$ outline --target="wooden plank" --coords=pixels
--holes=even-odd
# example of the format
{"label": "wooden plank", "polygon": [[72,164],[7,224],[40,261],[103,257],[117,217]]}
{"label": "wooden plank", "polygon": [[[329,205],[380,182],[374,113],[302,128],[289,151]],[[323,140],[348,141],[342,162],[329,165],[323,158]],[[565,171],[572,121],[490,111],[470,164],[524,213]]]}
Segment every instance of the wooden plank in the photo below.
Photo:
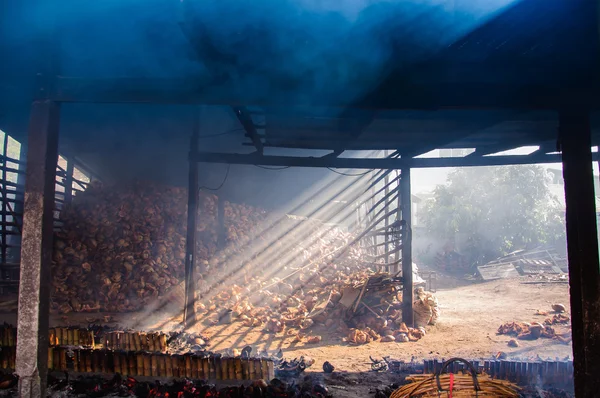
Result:
{"label": "wooden plank", "polygon": [[519,273],[515,267],[511,262],[507,264],[493,265],[486,265],[477,267],[479,273],[484,280],[493,280],[500,279],[515,278],[519,276]]}

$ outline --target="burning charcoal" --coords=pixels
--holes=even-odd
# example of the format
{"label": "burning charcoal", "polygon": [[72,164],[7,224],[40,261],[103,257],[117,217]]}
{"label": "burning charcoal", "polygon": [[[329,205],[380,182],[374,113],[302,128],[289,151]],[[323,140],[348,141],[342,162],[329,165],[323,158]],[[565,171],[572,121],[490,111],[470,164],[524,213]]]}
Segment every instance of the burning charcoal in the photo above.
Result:
{"label": "burning charcoal", "polygon": [[335,369],[335,368],[330,362],[326,361],[323,365],[323,371],[328,374],[333,373],[333,372]]}

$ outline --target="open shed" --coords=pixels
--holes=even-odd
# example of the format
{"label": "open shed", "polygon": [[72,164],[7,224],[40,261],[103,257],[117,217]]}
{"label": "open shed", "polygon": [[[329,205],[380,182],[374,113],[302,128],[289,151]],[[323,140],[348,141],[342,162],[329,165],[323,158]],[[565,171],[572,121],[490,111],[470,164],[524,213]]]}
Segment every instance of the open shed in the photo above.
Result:
{"label": "open shed", "polygon": [[[410,168],[421,167],[468,166],[563,162],[564,169],[576,387],[578,396],[593,396],[598,389],[600,282],[591,147],[600,143],[598,30],[597,5],[591,1],[534,0],[473,2],[390,2],[345,8],[284,1],[277,4],[154,0],[149,2],[59,3],[46,1],[2,2],[0,33],[0,129],[28,145],[24,196],[17,361],[23,397],[44,389],[44,331],[48,324],[47,289],[43,282],[49,274],[57,156],[59,152],[97,178],[109,181],[140,178],[190,185],[189,207],[194,207],[199,180],[218,183],[223,170],[207,164],[348,169],[400,169],[399,197],[410,198]],[[258,192],[278,183],[266,170],[243,170],[223,194],[235,201],[251,186]],[[472,154],[458,158],[427,159],[417,156],[438,148],[476,148]],[[393,158],[347,157],[349,151],[394,150]],[[485,156],[526,145],[540,146],[538,150],[525,156]],[[308,177],[292,191],[273,198],[273,206],[311,185]],[[401,201],[402,218],[410,225],[410,200]],[[409,243],[403,250],[404,264],[412,264]],[[203,138],[225,137],[203,146]],[[412,289],[405,289],[405,299],[412,304]],[[186,261],[186,271],[194,268],[192,255]],[[409,282],[413,274],[408,267],[404,273]]]}

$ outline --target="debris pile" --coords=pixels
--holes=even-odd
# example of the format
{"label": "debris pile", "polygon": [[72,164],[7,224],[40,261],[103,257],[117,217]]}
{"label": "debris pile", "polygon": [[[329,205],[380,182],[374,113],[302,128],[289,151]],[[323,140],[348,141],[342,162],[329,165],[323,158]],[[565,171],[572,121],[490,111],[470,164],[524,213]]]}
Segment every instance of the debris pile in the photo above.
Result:
{"label": "debris pile", "polygon": [[[52,310],[62,313],[93,311],[121,312],[138,310],[155,297],[165,294],[171,287],[179,284],[184,273],[187,189],[149,184],[136,184],[130,187],[104,187],[98,183],[92,183],[88,189],[74,198],[72,203],[61,211],[62,230],[55,235],[52,274]],[[207,262],[217,251],[217,196],[201,194],[199,198],[196,255],[199,262]],[[227,242],[234,243],[242,240],[266,216],[265,212],[248,206],[225,203],[225,235]]]}
{"label": "debris pile", "polygon": [[[534,340],[542,337],[555,339],[563,343],[568,343],[571,341],[570,332],[562,333],[557,333],[553,326],[562,325],[569,325],[571,319],[565,313],[567,308],[561,304],[553,304],[552,309],[556,314],[551,317],[546,319],[543,323],[537,322],[530,323],[524,322],[507,322],[499,327],[497,333],[501,335],[508,335],[515,336],[519,339],[526,340]],[[543,316],[549,316],[550,312],[537,309],[534,315]],[[511,339],[507,344],[512,347],[519,347],[518,341]]]}
{"label": "debris pile", "polygon": [[555,330],[550,326],[545,326],[538,322],[531,323],[519,322],[507,322],[499,327],[497,333],[503,335],[515,336],[519,339],[526,340],[533,340],[541,337],[548,338],[554,338],[556,334]]}
{"label": "debris pile", "polygon": [[[321,336],[312,332],[320,327],[344,336],[343,341],[353,345],[365,344],[373,341],[390,342],[404,342],[420,340],[425,334],[425,328],[408,328],[401,318],[401,298],[402,280],[387,273],[378,273],[360,268],[351,249],[349,253],[336,260],[337,267],[332,265],[305,269],[290,278],[266,284],[257,280],[244,289],[236,285],[218,293],[205,304],[199,304],[198,309],[212,325],[218,323],[223,316],[223,312],[230,307],[234,319],[238,319],[245,327],[260,327],[270,333],[284,333],[289,336],[294,336],[297,343],[313,344],[321,342]],[[417,292],[417,303],[425,302],[429,311],[427,323],[434,323],[439,314],[435,297],[419,288]],[[248,296],[249,291],[257,292]]]}

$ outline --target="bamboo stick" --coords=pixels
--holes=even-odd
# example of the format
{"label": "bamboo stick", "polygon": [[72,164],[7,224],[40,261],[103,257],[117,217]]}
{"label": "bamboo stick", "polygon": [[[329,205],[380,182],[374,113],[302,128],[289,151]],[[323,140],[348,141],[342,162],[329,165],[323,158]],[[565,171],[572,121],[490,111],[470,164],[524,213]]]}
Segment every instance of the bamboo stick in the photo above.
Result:
{"label": "bamboo stick", "polygon": [[249,371],[249,360],[247,359],[243,359],[241,360],[242,372],[242,378],[245,380],[251,380],[252,378]]}
{"label": "bamboo stick", "polygon": [[73,357],[73,368],[74,372],[81,372],[85,371],[85,366],[80,366],[81,364],[81,360],[82,354],[78,351],[80,350],[74,350]]}
{"label": "bamboo stick", "polygon": [[117,373],[121,374],[121,355],[120,351],[112,351],[113,359],[114,372]]}
{"label": "bamboo stick", "polygon": [[198,368],[198,363],[197,358],[195,355],[191,355],[190,358],[191,364],[192,374],[191,378],[196,379],[198,379],[199,378],[198,373],[199,375]]}
{"label": "bamboo stick", "polygon": [[229,358],[228,361],[228,379],[231,380],[235,380],[236,378],[236,374],[235,363],[234,358]]}
{"label": "bamboo stick", "polygon": [[133,347],[134,351],[140,351],[140,333],[138,332],[134,332],[132,338],[133,336]]}
{"label": "bamboo stick", "polygon": [[170,356],[166,356],[165,359],[165,376],[169,378],[174,377],[172,363],[172,359]]}
{"label": "bamboo stick", "polygon": [[248,359],[248,377],[250,380],[254,380],[257,379],[256,374],[255,368],[255,364],[254,359]]}
{"label": "bamboo stick", "polygon": [[137,374],[139,376],[143,376],[145,372],[144,371],[144,361],[143,354],[139,352],[136,352],[135,356],[136,360],[136,364]]}
{"label": "bamboo stick", "polygon": [[158,373],[158,359],[156,354],[152,353],[151,355],[150,353],[151,369],[151,376],[159,376]]}
{"label": "bamboo stick", "polygon": [[82,350],[80,351],[85,351],[85,368],[86,372],[91,373],[92,371],[92,351],[90,350]]}
{"label": "bamboo stick", "polygon": [[194,368],[193,359],[191,354],[186,354],[185,357],[185,361],[186,377],[192,379],[190,378],[194,378]]}
{"label": "bamboo stick", "polygon": [[143,353],[144,363],[144,376],[152,376],[151,369],[151,362],[150,355],[146,353],[144,355]]}
{"label": "bamboo stick", "polygon": [[261,362],[262,378],[266,380],[267,381],[269,381],[269,376],[268,361],[264,359]]}
{"label": "bamboo stick", "polygon": [[239,358],[234,358],[234,366],[235,372],[234,379],[237,380],[243,380],[242,360]]}
{"label": "bamboo stick", "polygon": [[203,357],[201,360],[202,365],[203,369],[203,379],[208,380],[209,380],[211,376],[210,367],[210,361],[208,357]]}
{"label": "bamboo stick", "polygon": [[127,354],[128,360],[128,368],[129,372],[128,375],[133,376],[137,376],[137,368],[136,366],[137,362],[135,354],[131,352]]}
{"label": "bamboo stick", "polygon": [[[54,347],[48,347],[48,369],[52,369],[54,368],[53,361],[53,355]],[[3,356],[2,364],[4,368],[6,368],[8,367],[3,365],[5,365],[4,361],[4,357]],[[7,362],[6,360],[6,366],[7,364],[8,360]]]}
{"label": "bamboo stick", "polygon": [[223,378],[222,368],[221,364],[222,358],[216,357],[214,358],[215,374],[215,380],[222,380]]}

